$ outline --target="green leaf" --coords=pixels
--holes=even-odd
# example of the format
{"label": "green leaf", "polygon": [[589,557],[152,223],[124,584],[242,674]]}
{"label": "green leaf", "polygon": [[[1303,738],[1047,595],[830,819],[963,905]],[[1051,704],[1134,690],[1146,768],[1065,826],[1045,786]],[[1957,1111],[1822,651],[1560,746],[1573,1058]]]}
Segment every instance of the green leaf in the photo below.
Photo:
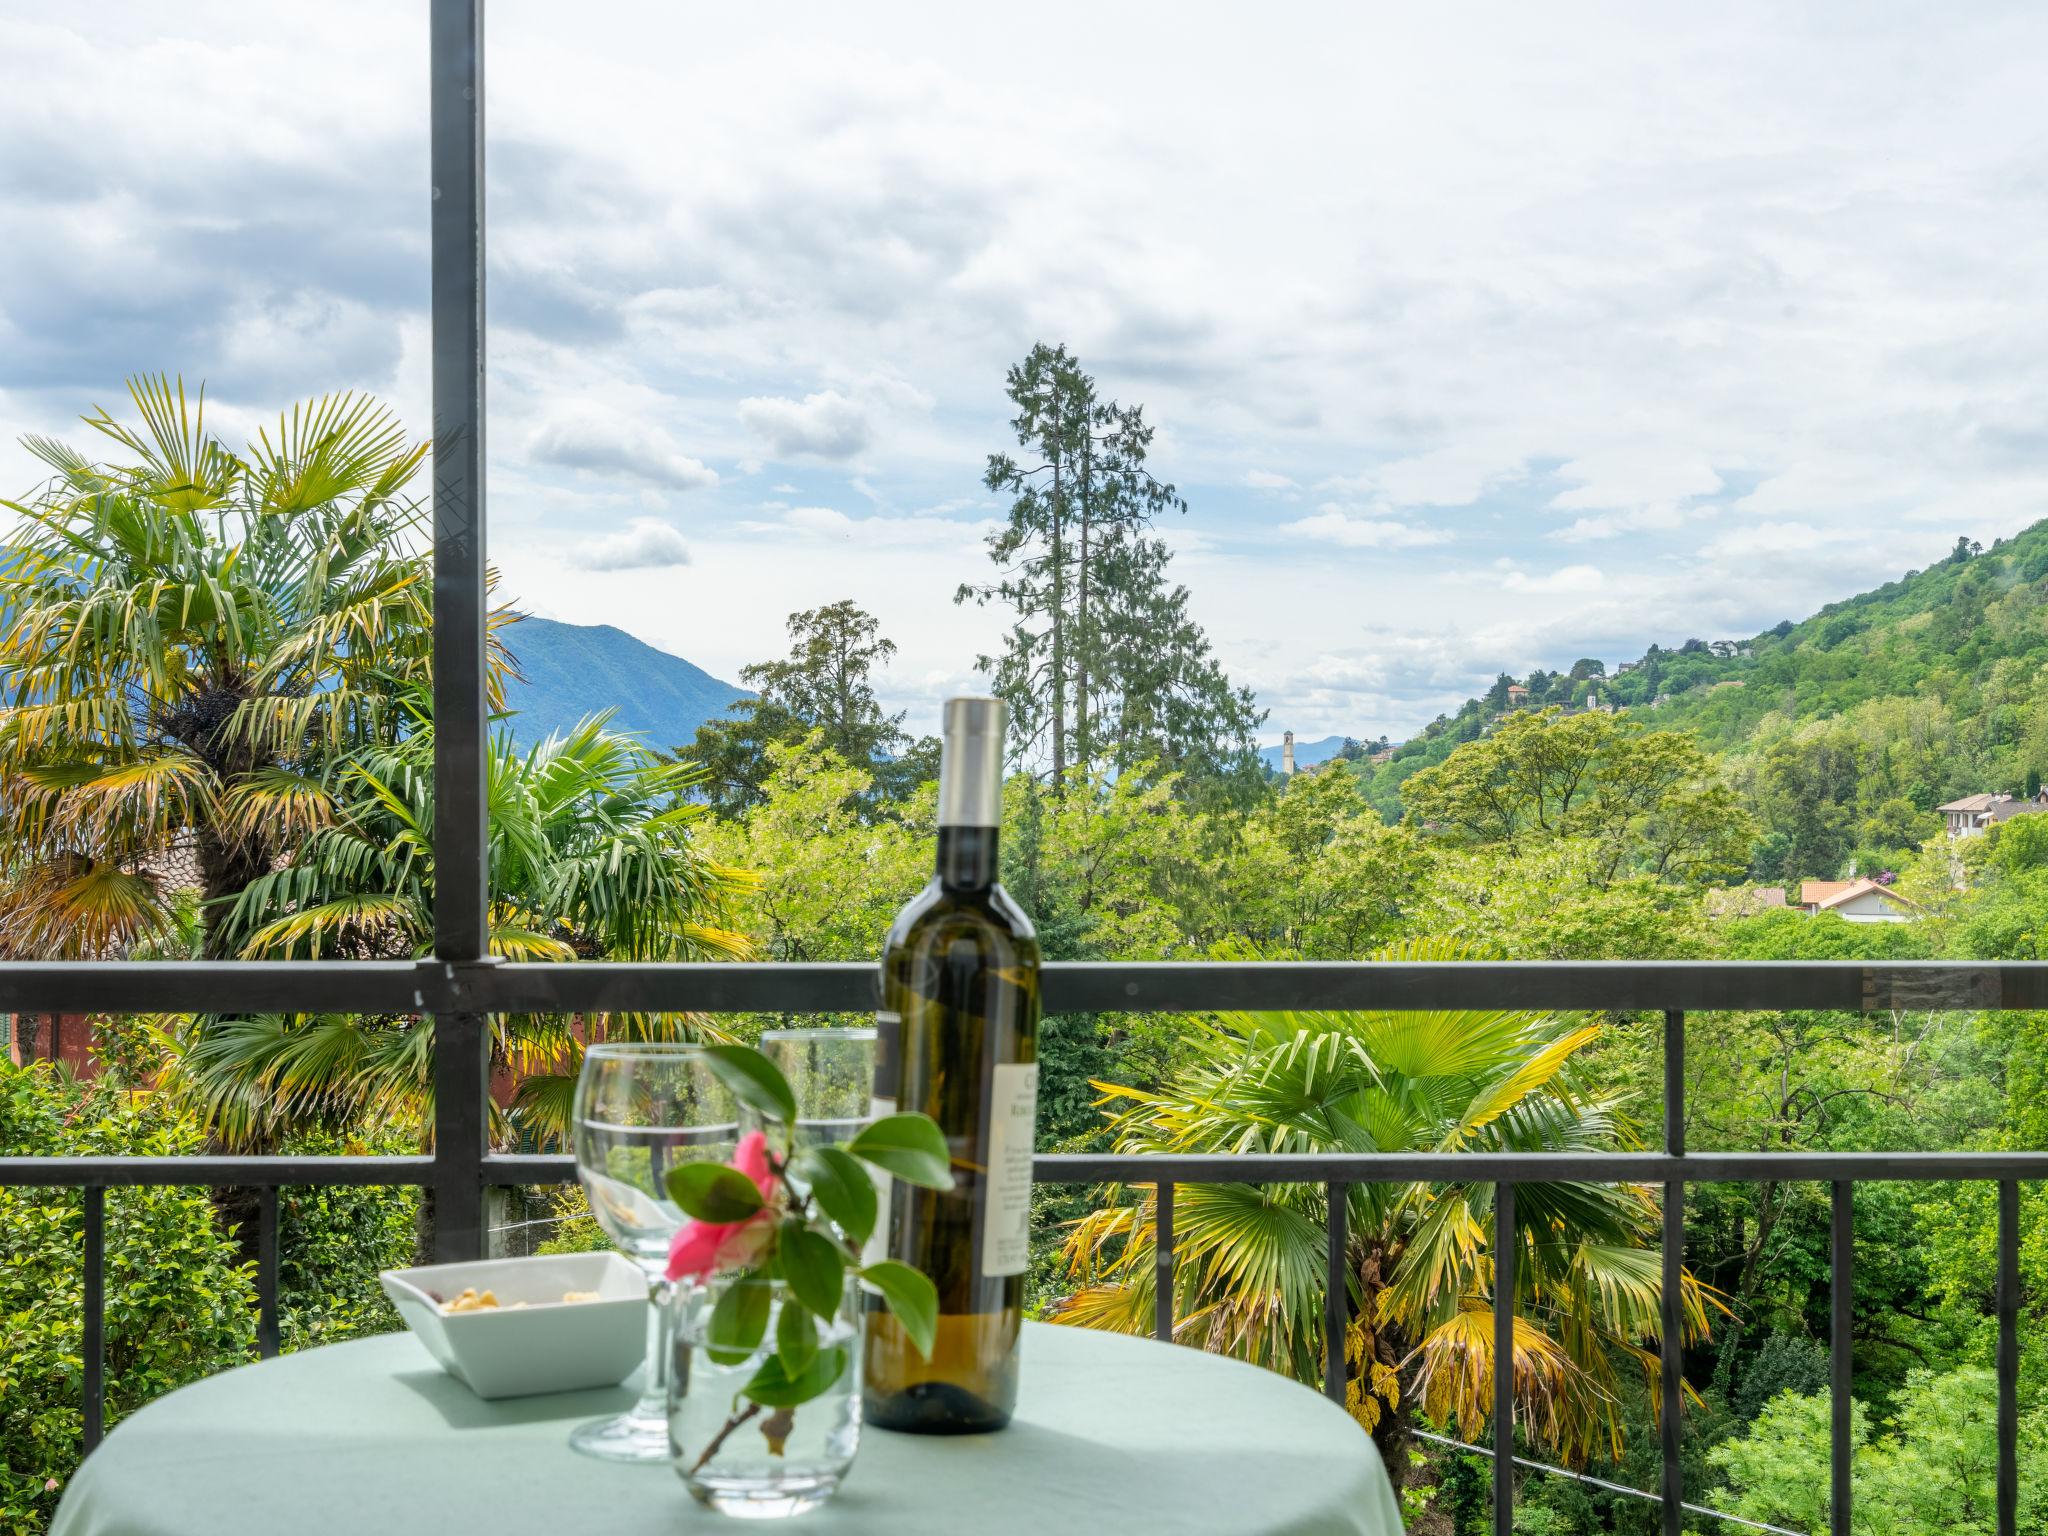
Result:
{"label": "green leaf", "polygon": [[860,1278],[875,1286],[922,1355],[929,1360],[935,1339],[938,1305],[936,1289],[932,1281],[912,1266],[895,1260],[883,1260],[859,1270]]}
{"label": "green leaf", "polygon": [[796,1123],[798,1112],[793,1093],[780,1071],[760,1052],[750,1047],[734,1045],[704,1047],[707,1066],[741,1102],[787,1127]]}
{"label": "green leaf", "polygon": [[828,1145],[804,1149],[792,1162],[791,1175],[807,1184],[819,1208],[839,1226],[853,1246],[864,1245],[874,1228],[878,1213],[878,1199],[870,1176],[857,1160],[837,1145]]}
{"label": "green leaf", "polygon": [[741,1391],[743,1396],[769,1407],[792,1407],[819,1396],[837,1380],[847,1364],[847,1352],[843,1347],[834,1346],[818,1352],[801,1372],[793,1374],[786,1370],[779,1355],[769,1356]]}
{"label": "green leaf", "polygon": [[783,1222],[777,1249],[779,1266],[793,1299],[822,1319],[836,1314],[843,1291],[845,1260],[834,1241],[794,1219]]}
{"label": "green leaf", "polygon": [[771,1304],[771,1288],[764,1280],[749,1277],[731,1282],[714,1306],[706,1331],[706,1350],[716,1363],[729,1366],[743,1363],[759,1346],[764,1335]]}
{"label": "green leaf", "polygon": [[818,1353],[818,1329],[811,1313],[801,1306],[785,1304],[780,1310],[777,1325],[777,1355],[787,1376],[793,1379],[800,1377]]}
{"label": "green leaf", "polygon": [[907,1182],[932,1189],[949,1190],[954,1184],[945,1137],[935,1122],[920,1113],[901,1113],[877,1120],[858,1133],[847,1145],[846,1151]]}
{"label": "green leaf", "polygon": [[711,1224],[726,1225],[746,1220],[763,1209],[764,1202],[760,1191],[750,1177],[727,1165],[696,1161],[671,1168],[666,1177],[670,1198],[691,1217]]}

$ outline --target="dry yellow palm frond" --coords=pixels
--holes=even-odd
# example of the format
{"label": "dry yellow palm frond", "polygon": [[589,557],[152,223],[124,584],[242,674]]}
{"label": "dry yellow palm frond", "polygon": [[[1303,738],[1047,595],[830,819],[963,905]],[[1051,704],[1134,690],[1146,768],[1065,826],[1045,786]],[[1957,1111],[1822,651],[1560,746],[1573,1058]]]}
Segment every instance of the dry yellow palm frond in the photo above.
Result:
{"label": "dry yellow palm frond", "polygon": [[257,770],[238,779],[221,799],[222,827],[234,839],[247,839],[262,835],[288,847],[335,823],[338,808],[329,786],[319,777],[280,766]]}
{"label": "dry yellow palm frond", "polygon": [[[1478,1438],[1492,1412],[1494,1368],[1494,1321],[1490,1306],[1468,1304],[1428,1333],[1414,1354],[1416,1394],[1422,1411],[1431,1419],[1456,1425],[1462,1438]],[[1538,1436],[1551,1443],[1569,1443],[1574,1437],[1571,1423],[1603,1396],[1559,1345],[1527,1318],[1514,1318],[1512,1365],[1517,1416]]]}
{"label": "dry yellow palm frond", "polygon": [[168,938],[175,930],[175,918],[152,880],[109,865],[73,860],[39,866],[0,897],[0,952],[58,959],[104,958],[150,940]]}
{"label": "dry yellow palm frond", "polygon": [[124,850],[142,843],[160,842],[178,827],[210,816],[216,803],[218,786],[214,774],[204,763],[186,755],[164,753],[117,764],[32,768],[21,776],[29,783],[56,793],[52,826],[60,832]]}

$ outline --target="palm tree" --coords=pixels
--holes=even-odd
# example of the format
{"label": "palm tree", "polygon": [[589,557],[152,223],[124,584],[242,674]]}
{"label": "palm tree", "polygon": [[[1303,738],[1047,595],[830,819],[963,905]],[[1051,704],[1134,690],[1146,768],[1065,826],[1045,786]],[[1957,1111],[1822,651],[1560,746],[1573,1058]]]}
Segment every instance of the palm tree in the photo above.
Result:
{"label": "palm tree", "polygon": [[420,507],[406,494],[426,453],[376,401],[360,395],[329,396],[294,408],[238,456],[207,431],[203,394],[189,404],[182,384],[161,377],[129,382],[139,427],[98,411],[85,422],[118,446],[114,462],[98,462],[54,440],[30,437],[24,445],[56,473],[30,500],[4,503],[25,520],[0,553],[0,831],[12,865],[0,909],[0,948],[18,955],[92,956],[168,939],[176,927],[154,867],[175,849],[190,849],[199,864],[207,955],[225,956],[227,903],[335,815],[330,768],[343,751],[397,740],[395,691],[425,676],[430,654],[430,565],[422,552]]}
{"label": "palm tree", "polygon": [[[690,794],[702,780],[697,766],[665,758],[596,717],[521,754],[502,732],[492,742],[488,778],[492,953],[521,960],[745,958],[748,939],[722,924],[726,909],[753,879],[706,856],[692,835],[709,810]],[[411,728],[394,745],[359,752],[337,776],[337,809],[286,866],[258,876],[241,891],[222,927],[249,958],[411,957],[432,949],[433,729],[423,694],[405,700]],[[177,1029],[175,1086],[202,1108],[216,1136],[231,1147],[260,1144],[287,1124],[310,1118],[352,1125],[364,1116],[425,1129],[432,1122],[430,1019],[263,1015],[198,1021]],[[514,1120],[499,1119],[501,1139],[526,1126],[546,1137],[560,1134],[580,1059],[581,1034],[564,1015],[494,1017],[493,1059],[519,1074]],[[610,1031],[673,1035],[702,1027],[688,1018],[611,1015]]]}
{"label": "palm tree", "polygon": [[[1636,1142],[1615,1101],[1584,1090],[1574,1060],[1599,1033],[1599,1025],[1521,1010],[1220,1014],[1197,1024],[1195,1062],[1158,1093],[1104,1084],[1105,1101],[1128,1104],[1111,1125],[1118,1152],[1616,1151]],[[1417,1411],[1475,1440],[1491,1408],[1493,1187],[1487,1184],[1356,1184],[1348,1192],[1348,1405],[1380,1445],[1390,1476],[1404,1477],[1408,1425]],[[1599,1441],[1620,1448],[1619,1373],[1634,1367],[1655,1381],[1661,1291],[1657,1201],[1645,1186],[1572,1180],[1516,1186],[1517,1310],[1513,1367],[1519,1422],[1561,1457],[1581,1463]],[[1177,1337],[1311,1381],[1321,1381],[1327,1214],[1325,1186],[1188,1185],[1176,1193],[1174,1271]],[[1130,1333],[1149,1333],[1153,1314],[1153,1193],[1114,1190],[1109,1203],[1073,1225],[1065,1254],[1082,1287],[1060,1310],[1060,1321]],[[1713,1294],[1688,1275],[1682,1300],[1687,1340],[1705,1338]],[[1374,958],[1440,961],[1472,957],[1445,941],[1414,941]]]}

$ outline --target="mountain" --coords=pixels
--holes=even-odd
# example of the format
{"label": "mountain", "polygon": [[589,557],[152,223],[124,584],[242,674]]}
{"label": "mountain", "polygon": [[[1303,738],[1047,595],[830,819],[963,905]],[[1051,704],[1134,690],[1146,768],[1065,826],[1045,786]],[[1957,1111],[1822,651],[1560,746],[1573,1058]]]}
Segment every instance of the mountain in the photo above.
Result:
{"label": "mountain", "polygon": [[[1303,768],[1322,763],[1336,756],[1344,746],[1345,738],[1333,735],[1314,742],[1305,743],[1298,740],[1295,744],[1296,768]],[[1259,749],[1259,757],[1269,769],[1277,772],[1282,767],[1283,745],[1273,745]]]}
{"label": "mountain", "polygon": [[[1965,539],[1932,565],[1744,639],[1685,639],[1609,668],[1591,657],[1517,680],[1503,673],[1489,693],[1432,722],[1378,767],[1359,770],[1370,798],[1391,818],[1400,815],[1400,781],[1482,734],[1504,713],[1523,707],[1623,707],[1655,726],[1694,730],[1705,746],[1734,760],[1749,757],[1793,733],[1835,720],[1861,739],[1880,760],[1863,777],[1898,776],[1898,795],[1921,812],[1942,798],[1984,790],[2011,792],[2048,767],[2048,531],[2045,520],[1986,548]],[[1915,762],[1911,776],[1893,765]]]}
{"label": "mountain", "polygon": [[651,646],[610,625],[581,626],[527,616],[501,633],[525,681],[507,679],[506,707],[515,713],[508,723],[520,746],[532,746],[554,733],[565,733],[584,717],[611,708],[613,729],[638,733],[648,745],[666,750],[691,742],[700,723],[725,713],[737,699],[753,696],[750,691],[714,677],[688,661]]}

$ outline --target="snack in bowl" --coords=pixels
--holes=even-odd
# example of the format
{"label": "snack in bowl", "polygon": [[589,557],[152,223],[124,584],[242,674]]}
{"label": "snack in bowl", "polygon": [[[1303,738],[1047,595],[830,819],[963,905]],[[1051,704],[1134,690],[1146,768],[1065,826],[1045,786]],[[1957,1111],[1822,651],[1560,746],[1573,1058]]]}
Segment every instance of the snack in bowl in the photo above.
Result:
{"label": "snack in bowl", "polygon": [[380,1276],[385,1291],[414,1335],[443,1368],[482,1398],[498,1398],[616,1386],[644,1359],[649,1300],[647,1280],[640,1268],[619,1254],[604,1252],[479,1261],[387,1271]]}

